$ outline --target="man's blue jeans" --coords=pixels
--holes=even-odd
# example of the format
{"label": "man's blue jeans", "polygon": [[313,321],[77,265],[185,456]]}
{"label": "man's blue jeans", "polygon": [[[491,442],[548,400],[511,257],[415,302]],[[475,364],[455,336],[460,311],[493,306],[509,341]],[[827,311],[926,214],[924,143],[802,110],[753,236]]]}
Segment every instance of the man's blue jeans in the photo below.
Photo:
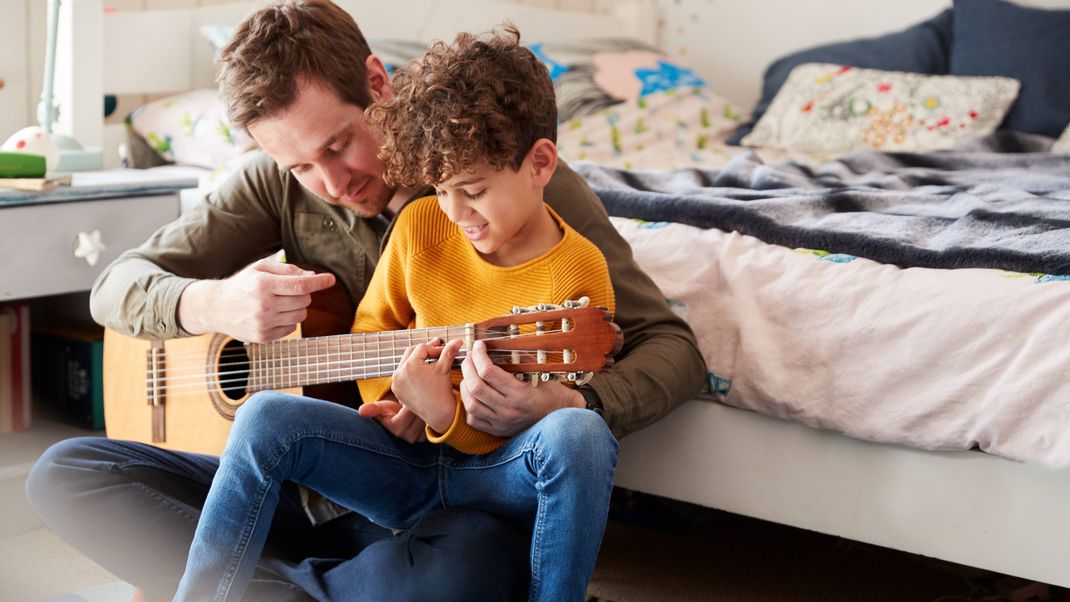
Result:
{"label": "man's blue jeans", "polygon": [[[344,600],[349,601],[502,600],[527,598],[529,535],[486,512],[459,508],[431,511],[400,536],[353,513],[314,527],[304,512],[296,485],[286,482],[279,490],[279,503],[273,518],[265,515],[262,522],[271,526],[261,558],[248,558],[254,567],[247,592],[248,599],[270,601]],[[43,522],[67,542],[117,576],[162,600],[175,595],[202,507],[219,464],[216,457],[170,451],[135,442],[85,437],[60,441],[45,452],[32,469],[27,482],[28,498]]]}
{"label": "man's blue jeans", "polygon": [[488,511],[532,532],[530,552],[531,582],[529,598],[533,600],[583,600],[604,531],[618,444],[600,416],[586,409],[559,409],[488,455],[466,455],[444,445],[408,444],[394,437],[375,421],[360,417],[355,410],[323,401],[272,392],[256,394],[240,408],[202,513],[176,600],[241,600],[266,540],[285,480],[302,484],[390,529],[406,529],[435,509],[459,507]]}

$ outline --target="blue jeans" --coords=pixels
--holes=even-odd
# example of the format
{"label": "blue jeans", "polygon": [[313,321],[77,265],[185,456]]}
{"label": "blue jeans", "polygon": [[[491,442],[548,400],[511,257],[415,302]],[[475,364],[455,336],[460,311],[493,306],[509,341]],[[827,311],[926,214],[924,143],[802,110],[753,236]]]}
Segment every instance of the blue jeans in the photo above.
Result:
{"label": "blue jeans", "polygon": [[530,556],[531,580],[529,600],[583,600],[605,528],[618,444],[599,415],[584,409],[558,409],[490,454],[470,456],[443,445],[408,444],[394,437],[375,421],[360,417],[355,410],[332,403],[268,391],[256,395],[240,407],[197,528],[176,600],[239,600],[244,594],[268,535],[272,516],[276,511],[284,481],[300,483],[390,529],[406,529],[437,508],[461,507],[487,511],[531,532]]}
{"label": "blue jeans", "polygon": [[[528,534],[485,512],[456,508],[430,512],[400,536],[354,513],[314,526],[305,514],[296,485],[286,482],[278,491],[278,506],[270,522],[264,553],[248,558],[253,567],[247,599],[275,601],[339,600],[354,601],[411,600],[490,600],[525,599],[528,588]],[[44,453],[27,478],[27,498],[44,523],[68,543],[117,576],[162,600],[174,597],[219,459],[215,457],[171,451],[135,442],[85,437],[60,441]]]}

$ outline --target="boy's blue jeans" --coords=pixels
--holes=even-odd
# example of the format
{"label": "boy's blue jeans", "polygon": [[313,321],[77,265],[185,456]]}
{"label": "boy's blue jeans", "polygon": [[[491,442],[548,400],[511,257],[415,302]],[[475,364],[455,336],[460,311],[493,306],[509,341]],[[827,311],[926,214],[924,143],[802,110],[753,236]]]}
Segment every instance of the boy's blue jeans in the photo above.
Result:
{"label": "boy's blue jeans", "polygon": [[485,510],[532,531],[530,562],[532,578],[530,600],[583,600],[604,531],[618,444],[601,417],[585,409],[556,410],[494,451],[481,457],[464,454],[444,445],[408,444],[394,437],[375,421],[360,417],[355,410],[327,402],[274,392],[255,394],[239,410],[199,522],[176,600],[239,600],[243,596],[268,535],[284,480],[302,484],[388,528],[405,529],[432,510],[450,506]]}

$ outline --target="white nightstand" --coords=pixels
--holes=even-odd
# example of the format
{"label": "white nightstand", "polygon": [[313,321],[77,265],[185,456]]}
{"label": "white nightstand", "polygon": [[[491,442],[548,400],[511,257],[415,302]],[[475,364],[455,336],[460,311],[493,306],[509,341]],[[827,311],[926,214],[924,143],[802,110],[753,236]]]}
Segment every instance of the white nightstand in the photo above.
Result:
{"label": "white nightstand", "polygon": [[[71,185],[32,194],[0,188],[0,302],[89,290],[100,271],[121,253],[142,243],[158,228],[179,216],[179,190],[197,186],[197,180],[149,170],[113,170],[76,173]],[[39,454],[52,443],[63,438],[91,433],[76,427],[36,420],[28,431],[0,434],[0,507],[5,508],[0,524],[0,539],[35,528],[38,524],[25,499],[24,486],[26,475]]]}
{"label": "white nightstand", "polygon": [[179,216],[179,190],[198,186],[195,179],[147,170],[111,170],[74,173],[72,185],[34,193],[0,189],[0,301],[88,290],[101,270],[121,253],[142,243],[159,227]]}

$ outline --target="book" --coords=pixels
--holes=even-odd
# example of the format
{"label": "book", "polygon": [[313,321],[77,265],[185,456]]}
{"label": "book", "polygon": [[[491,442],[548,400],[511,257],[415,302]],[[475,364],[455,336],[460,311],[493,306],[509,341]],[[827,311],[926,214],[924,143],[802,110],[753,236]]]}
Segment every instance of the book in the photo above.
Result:
{"label": "book", "polygon": [[58,174],[50,176],[38,178],[18,178],[8,177],[0,178],[0,188],[8,188],[25,191],[41,191],[50,189],[59,186],[70,186],[72,181],[72,174]]}
{"label": "book", "polygon": [[99,430],[104,428],[103,393],[103,329],[97,325],[78,324],[64,327],[42,327],[34,330],[32,337],[32,352],[33,360],[32,381],[36,397],[42,410],[55,415],[61,419],[90,429]]}
{"label": "book", "polygon": [[69,185],[57,185],[41,190],[25,190],[17,188],[0,186],[0,203],[12,205],[28,203],[64,202],[68,201],[110,198],[124,198],[173,193],[186,188],[197,188],[198,180],[185,172],[176,173],[151,170],[117,169],[97,172],[77,172],[70,175]]}
{"label": "book", "polygon": [[29,306],[22,304],[0,305],[0,432],[20,431],[29,427],[32,420],[32,403],[30,369],[30,323]]}
{"label": "book", "polygon": [[14,430],[12,421],[13,407],[12,383],[13,375],[12,365],[13,345],[13,333],[16,329],[14,316],[8,312],[0,311],[0,432],[9,432]]}

